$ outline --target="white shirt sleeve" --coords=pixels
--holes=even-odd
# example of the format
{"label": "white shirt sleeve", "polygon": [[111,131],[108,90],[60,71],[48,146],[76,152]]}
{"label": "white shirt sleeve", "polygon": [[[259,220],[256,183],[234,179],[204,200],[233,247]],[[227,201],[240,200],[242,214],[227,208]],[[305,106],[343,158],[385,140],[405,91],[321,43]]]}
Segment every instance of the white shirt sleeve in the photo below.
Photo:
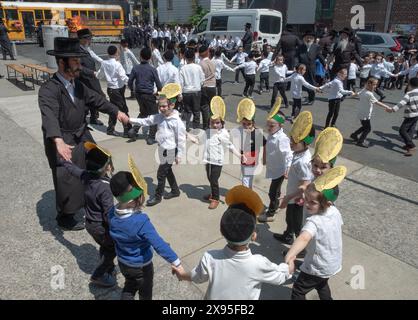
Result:
{"label": "white shirt sleeve", "polygon": [[178,122],[177,120],[176,133],[176,139],[178,151],[178,158],[182,158],[184,154],[186,147],[186,130],[184,125],[182,121],[180,119]]}
{"label": "white shirt sleeve", "polygon": [[133,53],[133,52],[129,50],[130,51],[127,51],[129,59],[131,60],[133,65],[137,65],[140,64],[140,63]]}
{"label": "white shirt sleeve", "polygon": [[199,263],[191,272],[191,278],[192,282],[197,283],[203,283],[208,281],[209,280],[209,276],[208,267],[210,266],[209,261],[210,257],[208,253],[205,253]]}
{"label": "white shirt sleeve", "polygon": [[101,64],[104,60],[94,53],[94,51],[90,48],[88,48],[88,51],[92,58],[97,61],[97,62]]}
{"label": "white shirt sleeve", "polygon": [[130,118],[129,121],[130,123],[142,126],[149,126],[158,124],[158,114],[155,115],[151,115],[146,118]]}
{"label": "white shirt sleeve", "polygon": [[122,81],[126,84],[128,83],[129,79],[129,78],[126,74],[125,70],[124,70],[122,65],[119,62],[116,70],[116,71],[118,74],[118,75]]}
{"label": "white shirt sleeve", "polygon": [[281,139],[279,143],[279,146],[280,150],[283,154],[285,159],[285,163],[286,169],[289,169],[291,165],[293,157],[293,153],[290,147],[290,142],[288,138],[286,136],[286,139]]}
{"label": "white shirt sleeve", "polygon": [[310,84],[303,78],[301,78],[302,85],[306,88],[313,90],[316,90],[316,87]]}
{"label": "white shirt sleeve", "polygon": [[275,285],[278,285],[282,284],[292,276],[289,273],[289,266],[283,262],[279,265],[275,264],[270,261],[266,257],[262,257],[260,263],[261,273],[263,274],[263,278],[260,280],[264,283],[267,283]]}
{"label": "white shirt sleeve", "polygon": [[317,225],[309,218],[308,218],[305,223],[302,229],[302,231],[306,231],[313,237],[311,238],[315,237],[315,236],[317,232]]}

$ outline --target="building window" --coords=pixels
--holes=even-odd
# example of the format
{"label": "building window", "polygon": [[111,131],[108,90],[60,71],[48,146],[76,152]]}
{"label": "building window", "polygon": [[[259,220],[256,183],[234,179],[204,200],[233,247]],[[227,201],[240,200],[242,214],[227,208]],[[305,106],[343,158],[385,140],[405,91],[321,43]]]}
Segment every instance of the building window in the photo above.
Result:
{"label": "building window", "polygon": [[173,1],[171,0],[167,0],[167,10],[173,10]]}
{"label": "building window", "polygon": [[232,9],[233,7],[234,0],[226,0],[226,9]]}
{"label": "building window", "polygon": [[331,9],[331,0],[322,0],[321,4],[322,8],[322,10],[327,10]]}
{"label": "building window", "polygon": [[239,0],[239,9],[246,9],[247,7],[247,0]]}

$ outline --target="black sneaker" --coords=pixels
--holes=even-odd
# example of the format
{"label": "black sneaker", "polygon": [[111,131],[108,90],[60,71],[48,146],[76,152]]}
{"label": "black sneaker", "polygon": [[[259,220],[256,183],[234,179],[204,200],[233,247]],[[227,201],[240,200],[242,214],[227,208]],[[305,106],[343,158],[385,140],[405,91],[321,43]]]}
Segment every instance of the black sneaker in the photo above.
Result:
{"label": "black sneaker", "polygon": [[67,231],[79,231],[85,229],[85,225],[83,221],[77,221],[74,217],[73,215],[66,215],[59,217],[57,217],[57,223],[60,228]]}
{"label": "black sneaker", "polygon": [[350,136],[350,138],[354,140],[354,141],[358,141],[358,138],[353,132]]}
{"label": "black sneaker", "polygon": [[94,120],[90,120],[90,124],[97,125],[101,126],[104,125],[103,122],[98,119],[92,119]]}
{"label": "black sneaker", "polygon": [[178,197],[180,196],[180,192],[171,192],[163,196],[164,199],[167,200]]}
{"label": "black sneaker", "polygon": [[104,273],[101,277],[96,278],[92,276],[90,279],[90,281],[91,283],[101,287],[112,287],[116,285],[117,284],[116,277],[113,275],[108,273]]}
{"label": "black sneaker", "polygon": [[149,206],[154,206],[160,203],[161,202],[161,198],[159,197],[154,196],[152,197],[147,201],[146,205]]}
{"label": "black sneaker", "polygon": [[273,236],[275,239],[285,244],[292,245],[294,241],[292,236],[288,234],[280,234],[274,233]]}
{"label": "black sneaker", "polygon": [[157,141],[155,139],[151,138],[147,138],[146,141],[147,145],[152,145],[157,143]]}
{"label": "black sneaker", "polygon": [[138,130],[139,132],[139,127],[135,126],[132,127],[132,128],[128,130],[128,138],[130,138],[130,139],[135,141],[137,136]]}

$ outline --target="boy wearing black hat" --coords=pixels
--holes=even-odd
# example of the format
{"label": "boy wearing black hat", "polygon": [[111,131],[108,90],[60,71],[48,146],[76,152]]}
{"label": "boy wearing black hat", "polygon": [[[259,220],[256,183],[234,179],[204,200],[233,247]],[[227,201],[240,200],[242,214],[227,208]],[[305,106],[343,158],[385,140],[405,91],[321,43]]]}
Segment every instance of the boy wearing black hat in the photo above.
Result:
{"label": "boy wearing black hat", "polygon": [[228,243],[222,250],[211,250],[205,253],[199,263],[191,272],[187,272],[181,267],[172,267],[179,280],[184,280],[202,283],[209,281],[208,288],[204,298],[210,300],[258,300],[260,295],[262,282],[276,285],[280,285],[290,278],[290,274],[294,271],[293,259],[289,264],[282,263],[278,265],[270,261],[266,257],[257,254],[253,255],[248,244],[256,239],[256,216],[260,214],[264,207],[259,195],[250,189],[243,186],[235,186],[226,195],[226,202],[229,206],[222,216],[220,224],[220,231]]}

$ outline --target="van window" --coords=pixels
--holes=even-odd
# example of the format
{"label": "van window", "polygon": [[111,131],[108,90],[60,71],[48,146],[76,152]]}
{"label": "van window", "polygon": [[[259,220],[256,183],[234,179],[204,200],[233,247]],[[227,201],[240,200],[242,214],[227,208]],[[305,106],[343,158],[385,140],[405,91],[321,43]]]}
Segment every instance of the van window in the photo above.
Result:
{"label": "van window", "polygon": [[197,28],[197,32],[200,33],[206,31],[208,20],[209,19],[205,19],[201,21]]}
{"label": "van window", "polygon": [[228,16],[212,16],[210,28],[211,31],[225,31],[227,30],[228,20]]}
{"label": "van window", "polygon": [[235,30],[244,32],[244,27],[246,23],[252,23],[252,17],[250,16],[243,16],[239,15],[241,16],[229,16],[228,23],[228,31]]}
{"label": "van window", "polygon": [[260,32],[263,33],[275,34],[279,34],[281,30],[281,18],[276,16],[261,15],[259,27]]}

